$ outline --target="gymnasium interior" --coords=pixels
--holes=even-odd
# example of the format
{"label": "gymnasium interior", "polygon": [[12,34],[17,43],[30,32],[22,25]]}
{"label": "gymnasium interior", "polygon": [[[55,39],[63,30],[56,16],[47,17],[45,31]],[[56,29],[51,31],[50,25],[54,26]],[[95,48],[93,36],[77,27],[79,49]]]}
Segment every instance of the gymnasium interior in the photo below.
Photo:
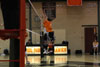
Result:
{"label": "gymnasium interior", "polygon": [[[100,0],[0,0],[0,67],[100,67]],[[48,28],[53,31],[48,32]],[[48,23],[46,27],[45,23],[48,22]]]}

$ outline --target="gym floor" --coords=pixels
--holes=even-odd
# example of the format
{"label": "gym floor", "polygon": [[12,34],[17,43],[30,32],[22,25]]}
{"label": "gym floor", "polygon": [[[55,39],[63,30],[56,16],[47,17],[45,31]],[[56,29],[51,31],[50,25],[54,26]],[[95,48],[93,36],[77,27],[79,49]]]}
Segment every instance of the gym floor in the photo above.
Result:
{"label": "gym floor", "polygon": [[[26,64],[25,63],[26,67],[100,67],[100,55],[59,55],[49,56],[47,55],[42,58],[39,56],[28,56],[28,60],[30,61],[30,64]],[[0,67],[9,67],[9,62],[0,62]],[[0,60],[9,60],[9,56],[0,56]]]}

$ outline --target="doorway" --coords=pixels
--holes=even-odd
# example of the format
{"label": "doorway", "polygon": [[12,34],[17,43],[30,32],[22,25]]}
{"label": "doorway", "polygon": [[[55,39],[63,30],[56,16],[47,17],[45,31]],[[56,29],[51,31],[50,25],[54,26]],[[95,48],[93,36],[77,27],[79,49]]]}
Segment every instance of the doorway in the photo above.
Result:
{"label": "doorway", "polygon": [[90,53],[91,52],[93,48],[92,43],[94,40],[94,28],[85,28],[85,53]]}

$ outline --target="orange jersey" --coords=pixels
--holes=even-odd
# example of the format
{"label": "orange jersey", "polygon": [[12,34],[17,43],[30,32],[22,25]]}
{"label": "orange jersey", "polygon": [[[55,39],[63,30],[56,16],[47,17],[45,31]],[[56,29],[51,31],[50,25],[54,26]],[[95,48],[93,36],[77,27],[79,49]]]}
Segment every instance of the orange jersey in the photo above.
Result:
{"label": "orange jersey", "polygon": [[53,48],[53,44],[51,43],[49,43],[48,46],[49,48]]}
{"label": "orange jersey", "polygon": [[45,20],[43,24],[46,29],[47,32],[52,32],[51,22],[47,20]]}

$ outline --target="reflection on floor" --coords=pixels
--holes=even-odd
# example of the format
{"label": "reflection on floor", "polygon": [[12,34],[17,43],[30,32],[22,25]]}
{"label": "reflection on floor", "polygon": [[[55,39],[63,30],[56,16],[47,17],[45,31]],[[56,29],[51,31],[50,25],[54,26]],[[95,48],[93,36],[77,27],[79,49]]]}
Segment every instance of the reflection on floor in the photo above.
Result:
{"label": "reflection on floor", "polygon": [[49,55],[45,56],[42,58],[39,56],[28,56],[29,62],[30,60],[30,65],[27,65],[26,63],[26,67],[100,67],[100,56],[98,55],[99,56],[94,55],[96,56],[90,55],[62,55],[48,56]]}
{"label": "reflection on floor", "polygon": [[[27,67],[100,67],[100,55],[96,56],[98,55],[92,56],[94,55],[56,55],[52,56],[46,55],[46,57],[45,55],[42,59],[41,56],[28,56],[28,59],[30,62],[29,66],[27,63],[26,66]],[[2,62],[0,61],[0,67],[9,67],[9,62]],[[6,57],[0,56],[0,60],[7,60],[10,58],[8,57]]]}
{"label": "reflection on floor", "polygon": [[30,61],[30,64],[52,64],[53,62],[53,64],[66,63],[68,60],[67,56],[44,56],[42,59],[41,56],[28,56],[28,60]]}
{"label": "reflection on floor", "polygon": [[0,67],[9,67],[9,62],[5,62],[1,61],[2,60],[9,60],[9,56],[0,56],[0,63]]}

